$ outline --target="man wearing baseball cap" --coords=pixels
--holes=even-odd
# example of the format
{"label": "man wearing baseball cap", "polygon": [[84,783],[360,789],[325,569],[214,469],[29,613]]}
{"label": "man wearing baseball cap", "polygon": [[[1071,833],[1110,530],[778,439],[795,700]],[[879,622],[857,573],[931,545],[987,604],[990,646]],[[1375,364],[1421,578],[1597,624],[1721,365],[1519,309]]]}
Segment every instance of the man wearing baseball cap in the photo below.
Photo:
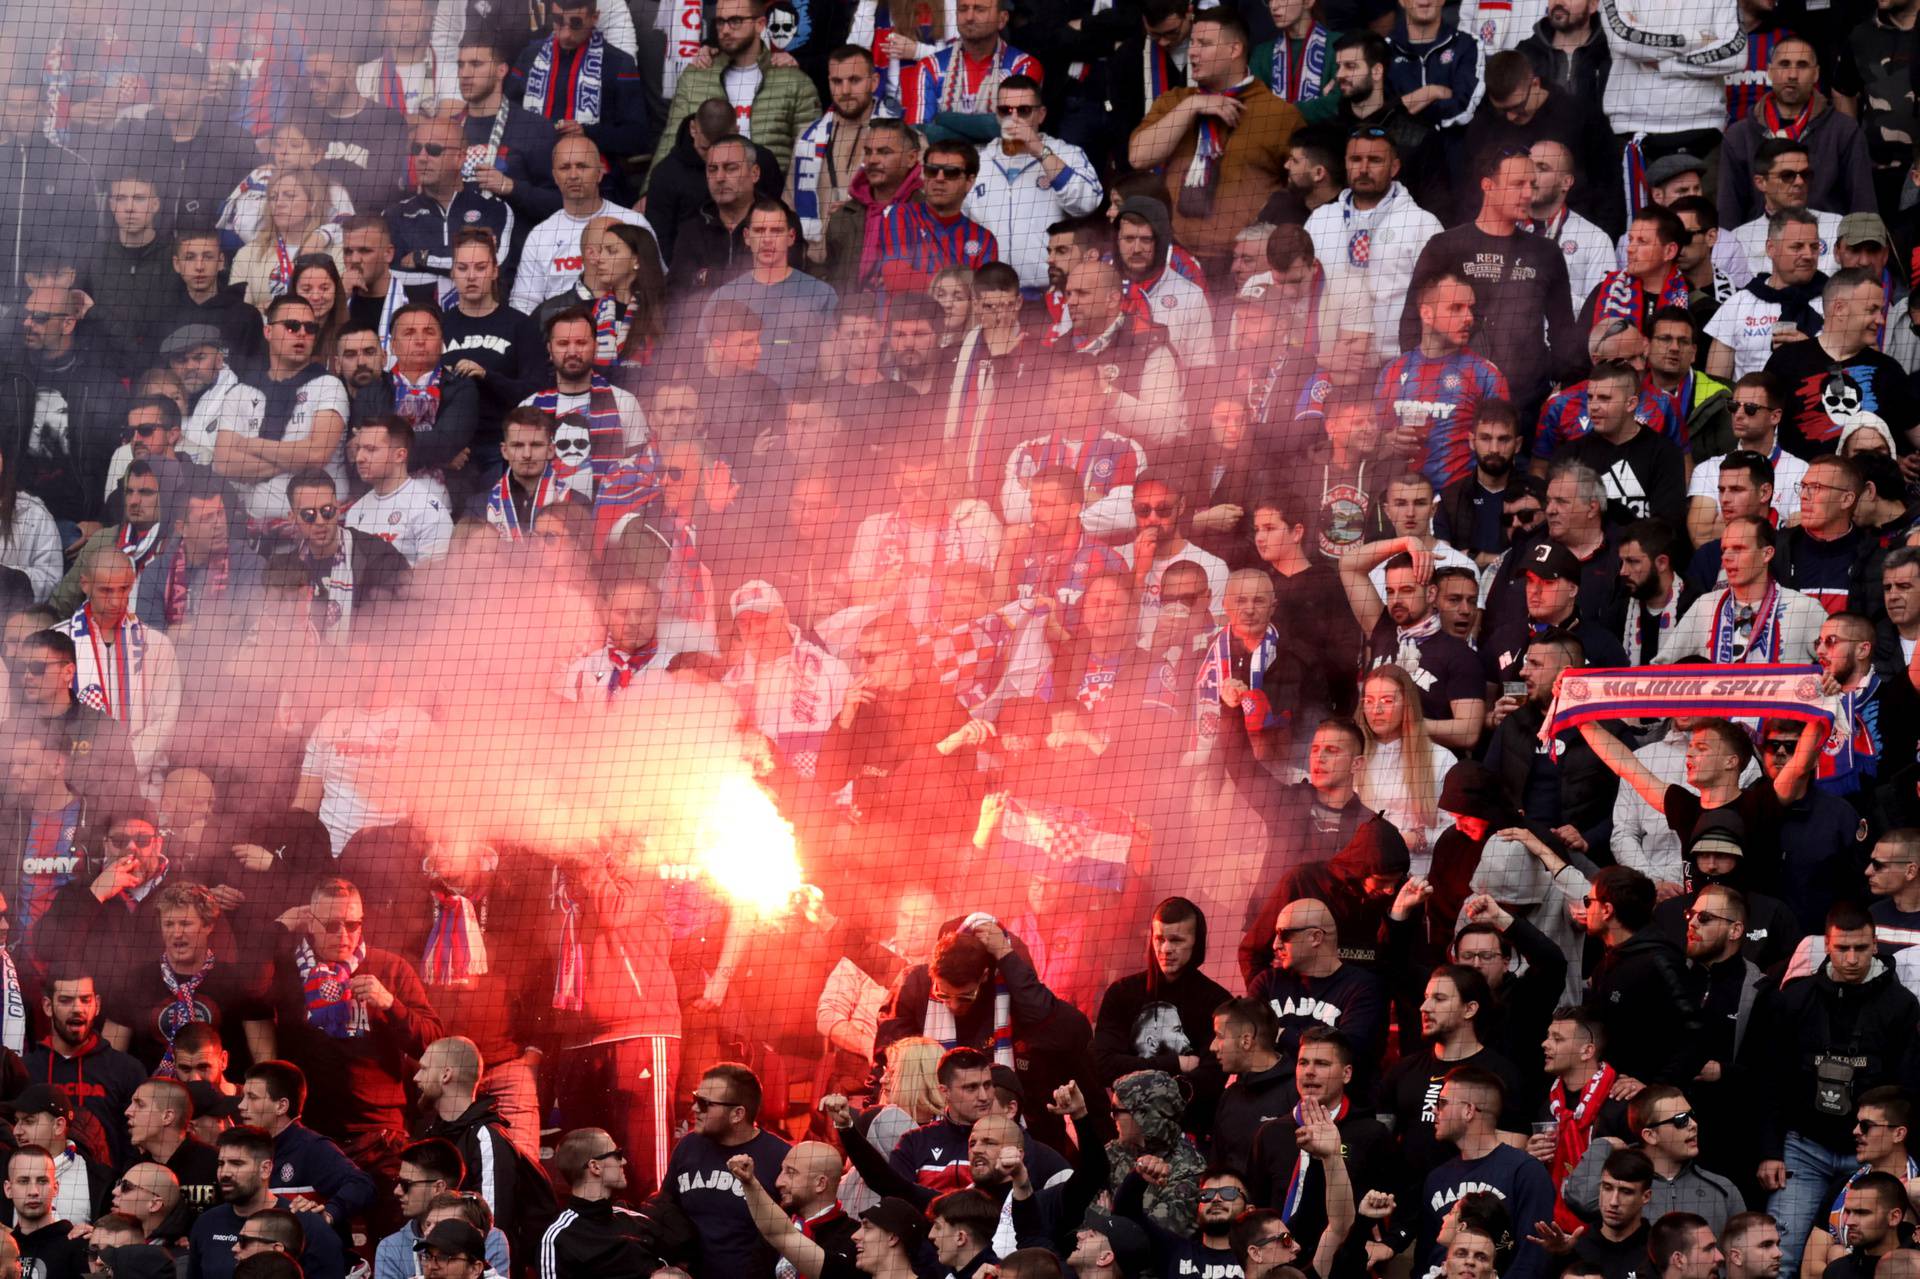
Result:
{"label": "man wearing baseball cap", "polygon": [[790,624],[783,599],[773,584],[755,578],[738,587],[730,598],[730,613],[740,640],[738,660],[722,680],[740,698],[759,731],[772,741],[781,762],[802,778],[811,779],[828,732],[847,697],[870,700],[875,694],[855,683],[846,665],[826,650],[801,638],[797,629]]}
{"label": "man wearing baseball cap", "polygon": [[1539,541],[1524,550],[1526,616],[1506,619],[1483,640],[1480,650],[1489,680],[1496,682],[1518,681],[1528,642],[1535,635],[1548,630],[1580,641],[1588,667],[1615,667],[1627,665],[1621,641],[1601,627],[1589,624],[1577,608],[1582,574],[1580,562],[1571,550],[1553,541]]}
{"label": "man wearing baseball cap", "polygon": [[182,382],[188,408],[180,430],[180,452],[202,466],[211,466],[218,430],[225,429],[257,430],[266,413],[266,391],[242,382],[228,362],[229,345],[221,330],[211,323],[195,322],[178,326],[158,344],[159,357]]}
{"label": "man wearing baseball cap", "polygon": [[927,1238],[929,1226],[925,1215],[909,1201],[888,1195],[862,1213],[853,1238],[854,1255],[851,1261],[827,1250],[792,1221],[755,1175],[752,1156],[738,1155],[729,1160],[728,1169],[745,1197],[747,1209],[761,1235],[798,1273],[811,1279],[850,1279],[862,1275],[885,1279],[914,1279],[913,1257]]}
{"label": "man wearing baseball cap", "polygon": [[414,1244],[425,1279],[479,1279],[490,1272],[485,1256],[485,1240],[479,1231],[463,1220],[449,1218],[438,1223],[422,1238]]}
{"label": "man wearing baseball cap", "polygon": [[91,1112],[86,1112],[77,1126],[74,1114],[61,1091],[47,1084],[32,1084],[12,1102],[14,1117],[12,1132],[15,1146],[36,1145],[53,1153],[59,1185],[54,1206],[60,1217],[83,1225],[110,1211],[115,1179],[109,1166],[88,1156],[86,1148],[104,1150],[104,1136]]}
{"label": "man wearing baseball cap", "polygon": [[1083,1224],[1076,1233],[1074,1249],[1067,1258],[1067,1264],[1076,1279],[1129,1279],[1144,1272],[1151,1259],[1151,1246],[1145,1231],[1131,1220],[1102,1212],[1096,1207],[1088,1210]]}
{"label": "man wearing baseball cap", "polygon": [[[1842,268],[1858,268],[1866,270],[1876,278],[1882,278],[1889,264],[1894,241],[1883,218],[1875,212],[1856,212],[1842,218],[1835,253],[1836,259]],[[1898,302],[1907,292],[1896,276],[1889,280],[1888,303]]]}

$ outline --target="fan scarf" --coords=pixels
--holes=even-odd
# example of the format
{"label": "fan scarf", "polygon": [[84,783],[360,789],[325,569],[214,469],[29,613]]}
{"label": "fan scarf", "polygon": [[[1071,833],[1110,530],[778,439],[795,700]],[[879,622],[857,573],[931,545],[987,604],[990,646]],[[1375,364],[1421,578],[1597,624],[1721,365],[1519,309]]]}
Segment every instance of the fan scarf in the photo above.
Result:
{"label": "fan scarf", "polygon": [[551,1006],[556,1010],[580,1012],[585,1011],[585,944],[583,938],[582,904],[575,898],[565,872],[556,866],[553,873],[550,904],[559,915],[561,927]]}
{"label": "fan scarf", "polygon": [[423,380],[417,383],[410,380],[396,367],[392,372],[394,387],[394,413],[419,431],[433,429],[441,399],[441,366],[435,365]]}
{"label": "fan scarf", "polygon": [[[163,586],[162,609],[165,622],[171,627],[185,621],[193,606],[193,589],[185,545],[181,543],[176,546],[168,562]],[[230,584],[230,550],[220,550],[213,555],[206,566],[206,594],[215,597],[225,596]]]}
{"label": "fan scarf", "polygon": [[[1731,589],[1724,591],[1715,611],[1710,642],[1712,660],[1718,664],[1749,661],[1754,653],[1760,653],[1767,662],[1777,662],[1779,657],[1780,629],[1779,587],[1770,577],[1766,592],[1757,607],[1738,604]],[[1750,632],[1748,642],[1743,649],[1738,647],[1738,631],[1744,627]]]}
{"label": "fan scarf", "polygon": [[157,521],[142,535],[137,536],[131,523],[123,523],[118,530],[115,543],[117,549],[127,555],[137,576],[158,555],[161,541],[161,523]]}
{"label": "fan scarf", "polygon": [[58,628],[75,640],[76,673],[74,680],[75,698],[83,705],[106,714],[135,731],[139,726],[135,721],[143,718],[139,704],[145,697],[135,687],[145,683],[145,628],[131,612],[123,617],[110,644],[102,646],[99,625],[93,618],[90,603]]}
{"label": "fan scarf", "polygon": [[496,113],[487,142],[483,148],[468,146],[465,150],[462,165],[462,181],[466,183],[474,182],[481,167],[496,167],[509,116],[510,105],[503,95]]}
{"label": "fan scarf", "polygon": [[1657,629],[1662,635],[1677,623],[1679,617],[1680,583],[1676,580],[1665,605],[1655,612],[1647,613],[1643,607],[1630,608],[1622,637],[1629,665],[1638,665],[1651,660],[1653,653],[1649,652],[1643,655],[1641,619],[1643,615],[1658,617]]}
{"label": "fan scarf", "polygon": [[[1304,1125],[1303,1105],[1297,1103],[1291,1113],[1296,1129],[1296,1157],[1280,1207],[1282,1220],[1290,1225],[1299,1208],[1306,1188],[1307,1176],[1312,1164],[1312,1157],[1298,1142],[1298,1129]],[[1343,1094],[1337,1107],[1329,1112],[1331,1120],[1337,1124],[1345,1119],[1351,1111],[1351,1098]]]}
{"label": "fan scarf", "polygon": [[1812,103],[1805,104],[1796,118],[1783,121],[1774,95],[1770,91],[1762,100],[1758,108],[1759,120],[1764,136],[1769,139],[1784,138],[1796,142],[1800,141],[1815,117]]}
{"label": "fan scarf", "polygon": [[628,687],[636,673],[645,669],[658,655],[658,641],[653,641],[638,649],[632,651],[615,648],[611,642],[606,645],[605,652],[610,668],[608,683],[608,697],[610,701],[619,691]]}
{"label": "fan scarf", "polygon": [[[1233,636],[1230,628],[1222,627],[1210,642],[1196,684],[1196,733],[1199,745],[1210,745],[1219,730],[1222,713],[1220,690],[1223,683],[1231,677]],[[1248,691],[1243,694],[1238,708],[1245,720],[1249,732],[1261,731],[1277,721],[1272,707],[1263,690],[1264,673],[1277,655],[1278,637],[1276,628],[1270,624],[1249,663]]]}
{"label": "fan scarf", "polygon": [[1583,668],[1568,671],[1560,681],[1539,735],[1543,744],[1582,724],[1615,719],[1659,719],[1677,715],[1733,719],[1782,719],[1813,724],[1826,733],[1835,718],[1837,699],[1820,695],[1820,667],[1811,665],[1718,664],[1601,669]]}
{"label": "fan scarf", "polygon": [[1133,485],[1136,476],[1137,458],[1131,441],[1104,432],[1094,441],[1069,441],[1057,432],[1049,436],[1036,455],[1029,453],[1034,472],[1051,467],[1069,467],[1077,471],[1089,491],[1104,496],[1116,487]]}
{"label": "fan scarf", "polygon": [[4,1004],[0,1009],[0,1043],[16,1052],[24,1052],[26,1048],[26,1008],[16,965],[10,952],[0,948],[0,990],[3,990]]}
{"label": "fan scarf", "polygon": [[522,527],[511,489],[512,474],[505,474],[489,492],[485,516],[487,523],[509,541],[522,541],[532,532],[540,513],[546,506],[567,500],[568,490],[556,482],[553,468],[550,463],[543,473],[530,500],[526,526]]}
{"label": "fan scarf", "polygon": [[[991,1051],[995,1064],[1011,1068],[1015,1066],[1012,1043],[1010,993],[1003,978],[996,973],[994,981],[994,1019]],[[947,1048],[962,1047],[952,1011],[944,1002],[928,997],[922,1033]]]}
{"label": "fan scarf", "polygon": [[[1211,214],[1219,180],[1223,155],[1229,140],[1230,131],[1222,120],[1204,114],[1197,123],[1196,147],[1177,199],[1178,212],[1189,218],[1205,218]],[[1242,100],[1256,82],[1250,75],[1240,83],[1225,90],[1224,96]]]}
{"label": "fan scarf", "polygon": [[609,294],[594,300],[593,315],[595,334],[595,351],[593,362],[596,371],[605,372],[617,367],[622,361],[622,349],[630,332],[631,320],[631,308],[623,308],[613,295]]}
{"label": "fan scarf", "polygon": [[197,990],[215,966],[215,956],[210,952],[198,972],[186,977],[179,976],[163,955],[160,964],[161,975],[170,995],[169,1003],[159,1012],[158,1025],[165,1041],[163,1054],[156,1071],[156,1077],[173,1078],[176,1074],[174,1041],[178,1033],[198,1019],[196,1009]]}
{"label": "fan scarf", "polygon": [[584,125],[596,124],[600,121],[606,44],[604,36],[596,27],[583,51],[577,54],[578,66],[569,97],[558,99],[560,86],[554,75],[554,64],[557,53],[557,37],[551,35],[543,42],[527,75],[522,104],[525,109],[539,113],[551,120],[575,120]]}
{"label": "fan scarf", "polygon": [[1687,307],[1689,296],[1688,285],[1677,268],[1669,267],[1660,289],[1657,303],[1650,305],[1646,290],[1638,278],[1623,270],[1608,271],[1601,279],[1594,317],[1596,324],[1603,319],[1620,318],[1644,330],[1653,312],[1667,306]]}
{"label": "fan scarf", "polygon": [[1326,59],[1330,43],[1328,31],[1317,23],[1310,21],[1309,31],[1302,41],[1300,56],[1296,59],[1293,54],[1293,42],[1284,32],[1277,34],[1273,42],[1272,67],[1269,83],[1271,91],[1288,102],[1303,102],[1319,97],[1324,84]]}
{"label": "fan scarf", "polygon": [[366,958],[367,948],[363,939],[357,946],[349,963],[323,963],[318,960],[308,939],[303,938],[296,949],[295,964],[302,981],[306,1020],[315,1030],[337,1039],[365,1037],[369,1032],[366,1008],[351,992],[350,979]]}
{"label": "fan scarf", "polygon": [[1143,69],[1143,105],[1148,108],[1162,95],[1174,87],[1172,82],[1174,66],[1171,55],[1154,40],[1149,39],[1144,42],[1142,55]]}
{"label": "fan scarf", "polygon": [[[1617,1077],[1617,1072],[1612,1066],[1602,1062],[1580,1093],[1578,1100],[1569,1105],[1564,1083],[1556,1080],[1549,1094],[1550,1113],[1557,1122],[1554,1154],[1548,1170],[1557,1191],[1586,1153],[1593,1139],[1593,1130]],[[1568,1231],[1578,1230],[1585,1223],[1568,1208],[1563,1198],[1556,1198],[1555,1222]]]}
{"label": "fan scarf", "polygon": [[467,987],[474,985],[474,978],[488,974],[488,956],[481,915],[470,898],[442,884],[432,886],[433,919],[426,942],[420,972],[423,979],[430,986]]}
{"label": "fan scarf", "polygon": [[[611,385],[603,375],[596,371],[591,374],[587,415],[589,432],[591,468],[596,478],[602,477],[625,453],[623,426]],[[559,391],[550,387],[536,394],[532,401],[533,406],[558,417]]]}

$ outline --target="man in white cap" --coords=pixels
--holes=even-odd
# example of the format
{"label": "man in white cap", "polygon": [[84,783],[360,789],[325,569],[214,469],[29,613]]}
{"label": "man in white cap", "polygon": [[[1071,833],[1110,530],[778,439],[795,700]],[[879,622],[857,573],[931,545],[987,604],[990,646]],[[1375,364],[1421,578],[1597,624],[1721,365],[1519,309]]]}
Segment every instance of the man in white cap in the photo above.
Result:
{"label": "man in white cap", "polygon": [[737,660],[722,682],[735,691],[753,717],[756,728],[772,742],[779,759],[802,778],[813,778],[821,745],[846,699],[871,700],[874,692],[854,683],[846,665],[822,648],[803,639],[789,621],[784,601],[775,586],[755,578],[736,589],[730,600],[730,612],[738,634]]}

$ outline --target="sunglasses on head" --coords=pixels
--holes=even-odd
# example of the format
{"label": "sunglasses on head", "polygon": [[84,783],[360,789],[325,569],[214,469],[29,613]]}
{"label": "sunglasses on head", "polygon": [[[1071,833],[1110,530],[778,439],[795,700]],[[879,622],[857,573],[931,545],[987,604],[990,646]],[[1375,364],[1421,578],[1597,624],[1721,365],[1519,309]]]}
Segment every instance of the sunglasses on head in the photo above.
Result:
{"label": "sunglasses on head", "polygon": [[332,504],[326,504],[321,506],[301,508],[298,513],[301,520],[308,524],[312,524],[323,521],[332,521],[338,513],[338,508]]}
{"label": "sunglasses on head", "polygon": [[438,143],[416,142],[411,144],[410,149],[411,154],[415,156],[424,155],[436,158],[443,156],[451,148],[444,144]]}

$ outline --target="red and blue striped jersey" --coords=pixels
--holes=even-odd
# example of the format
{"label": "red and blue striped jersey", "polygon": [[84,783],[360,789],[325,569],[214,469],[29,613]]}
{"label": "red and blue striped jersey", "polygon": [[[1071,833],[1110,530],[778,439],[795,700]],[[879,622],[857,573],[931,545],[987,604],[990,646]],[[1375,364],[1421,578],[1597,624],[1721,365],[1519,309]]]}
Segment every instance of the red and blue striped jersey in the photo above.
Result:
{"label": "red and blue striped jersey", "polygon": [[1506,378],[1491,362],[1467,350],[1436,358],[1427,357],[1416,348],[1401,355],[1383,370],[1376,392],[1386,427],[1418,427],[1427,432],[1420,451],[1411,462],[1432,481],[1437,492],[1468,475],[1474,466],[1470,440],[1479,405],[1490,398],[1508,399],[1510,394]]}
{"label": "red and blue striped jersey", "polygon": [[896,206],[884,215],[879,225],[877,265],[882,288],[890,291],[926,289],[933,276],[950,267],[974,269],[997,260],[997,241],[992,232],[963,214],[944,219],[918,199]]}
{"label": "red and blue striped jersey", "polygon": [[1754,112],[1771,87],[1767,72],[1773,48],[1792,33],[1784,29],[1772,28],[1752,32],[1747,35],[1745,67],[1726,76],[1727,124],[1731,126]]}

